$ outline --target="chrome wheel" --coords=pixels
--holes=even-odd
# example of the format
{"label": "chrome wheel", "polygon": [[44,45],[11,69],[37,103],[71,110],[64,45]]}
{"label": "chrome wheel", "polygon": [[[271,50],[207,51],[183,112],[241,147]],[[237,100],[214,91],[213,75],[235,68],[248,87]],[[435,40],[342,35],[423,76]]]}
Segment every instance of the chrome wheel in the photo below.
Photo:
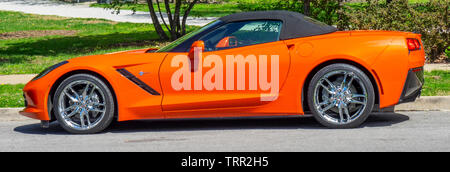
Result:
{"label": "chrome wheel", "polygon": [[356,120],[364,113],[367,106],[368,98],[367,90],[362,80],[354,72],[347,70],[335,70],[327,73],[320,78],[314,87],[313,98],[314,107],[321,118],[330,123],[338,125],[348,124]]}
{"label": "chrome wheel", "polygon": [[71,128],[77,130],[88,130],[96,126],[101,122],[105,115],[106,111],[105,98],[105,94],[97,85],[90,81],[86,80],[77,80],[68,84],[64,87],[60,93],[58,101],[58,111],[61,118],[64,123]]}

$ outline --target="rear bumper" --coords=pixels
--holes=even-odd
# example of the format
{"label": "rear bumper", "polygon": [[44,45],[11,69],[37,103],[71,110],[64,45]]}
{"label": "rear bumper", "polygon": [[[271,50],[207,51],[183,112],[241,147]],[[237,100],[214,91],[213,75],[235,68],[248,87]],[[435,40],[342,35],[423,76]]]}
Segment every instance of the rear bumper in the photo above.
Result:
{"label": "rear bumper", "polygon": [[416,98],[420,96],[424,82],[424,71],[423,67],[419,67],[417,68],[413,68],[408,71],[407,79],[406,79],[400,99],[398,103],[399,104],[404,103],[411,102],[415,101]]}

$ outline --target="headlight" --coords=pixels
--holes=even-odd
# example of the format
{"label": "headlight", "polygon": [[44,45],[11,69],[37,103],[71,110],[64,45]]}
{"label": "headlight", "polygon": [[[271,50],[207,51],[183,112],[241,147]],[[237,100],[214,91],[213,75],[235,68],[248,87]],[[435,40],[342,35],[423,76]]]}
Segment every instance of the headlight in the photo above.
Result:
{"label": "headlight", "polygon": [[52,66],[51,66],[47,68],[36,76],[36,77],[33,78],[32,81],[39,79],[51,72],[53,70],[63,65],[68,63],[68,61],[64,61],[62,62],[61,62]]}

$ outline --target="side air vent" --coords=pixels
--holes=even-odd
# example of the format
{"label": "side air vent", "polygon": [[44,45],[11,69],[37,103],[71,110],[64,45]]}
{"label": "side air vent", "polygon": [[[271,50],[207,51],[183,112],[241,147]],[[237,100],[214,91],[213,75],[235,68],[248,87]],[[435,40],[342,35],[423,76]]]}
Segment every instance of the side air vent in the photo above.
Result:
{"label": "side air vent", "polygon": [[160,93],[156,91],[152,88],[139,79],[128,71],[128,70],[121,68],[123,69],[117,69],[118,72],[131,81],[149,93],[153,95],[160,95]]}

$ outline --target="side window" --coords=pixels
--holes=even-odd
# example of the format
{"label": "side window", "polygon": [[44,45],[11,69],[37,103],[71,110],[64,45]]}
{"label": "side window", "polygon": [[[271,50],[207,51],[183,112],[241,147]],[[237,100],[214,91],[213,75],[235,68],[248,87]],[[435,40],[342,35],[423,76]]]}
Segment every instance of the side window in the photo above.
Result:
{"label": "side window", "polygon": [[220,50],[239,47],[264,43],[279,41],[279,36],[281,31],[282,23],[281,21],[271,20],[258,20],[254,21],[235,22],[226,24],[220,27],[205,35],[199,39],[205,42],[205,51],[211,51]]}

